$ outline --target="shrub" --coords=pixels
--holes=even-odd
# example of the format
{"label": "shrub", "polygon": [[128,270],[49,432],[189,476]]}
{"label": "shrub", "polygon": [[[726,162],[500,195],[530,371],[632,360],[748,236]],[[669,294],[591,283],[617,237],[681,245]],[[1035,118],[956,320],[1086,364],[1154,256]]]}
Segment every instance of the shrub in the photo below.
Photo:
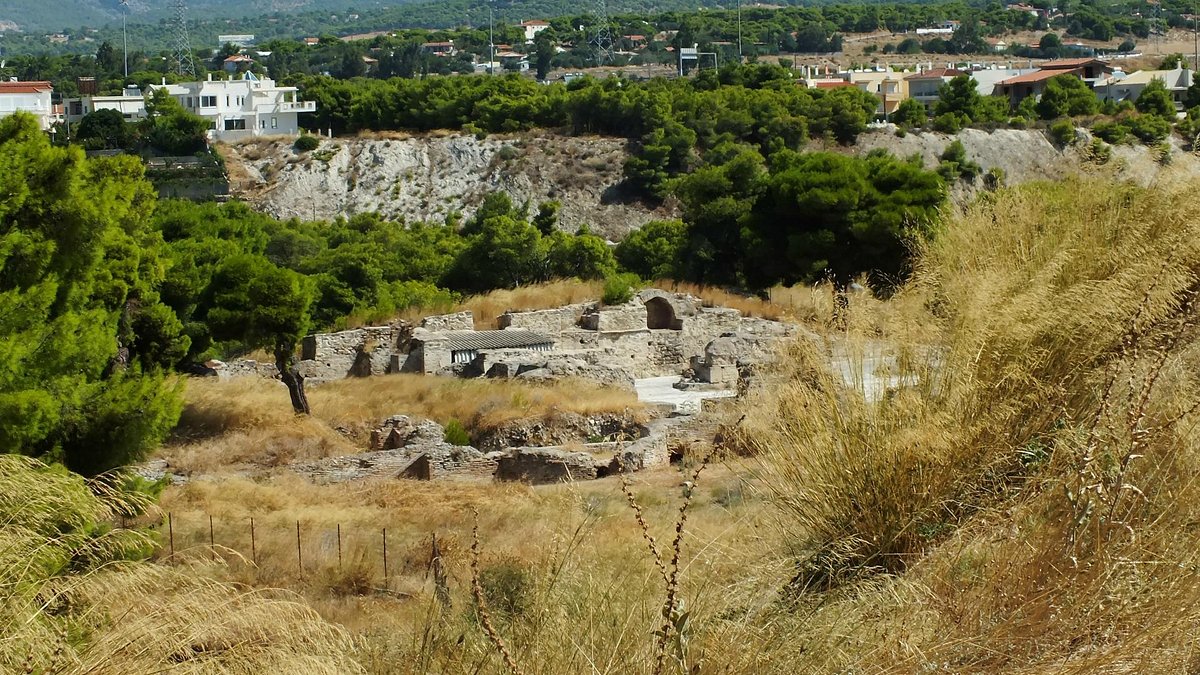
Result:
{"label": "shrub", "polygon": [[444,436],[443,440],[450,445],[459,446],[467,446],[471,445],[471,439],[469,434],[459,420],[452,418],[447,423],[444,430]]}
{"label": "shrub", "polygon": [[1101,122],[1093,127],[1092,132],[1095,137],[1111,144],[1118,144],[1127,140],[1129,133],[1128,128],[1120,122]]}
{"label": "shrub", "polygon": [[1171,133],[1171,123],[1165,119],[1156,115],[1139,115],[1121,121],[1128,129],[1131,134],[1147,145],[1152,145],[1164,141]]}
{"label": "shrub", "polygon": [[318,148],[320,144],[320,140],[317,136],[305,134],[295,140],[293,147],[297,152],[309,152]]}
{"label": "shrub", "polygon": [[529,605],[533,582],[530,572],[515,559],[506,559],[483,568],[479,576],[479,580],[488,609],[500,613],[509,618],[521,616]]}
{"label": "shrub", "polygon": [[963,123],[960,117],[954,113],[945,113],[935,118],[932,125],[934,130],[945,133],[950,134],[956,133],[963,128]]}
{"label": "shrub", "polygon": [[496,152],[496,156],[502,161],[506,162],[515,159],[519,156],[519,151],[511,145],[505,145]]}
{"label": "shrub", "polygon": [[602,296],[602,303],[606,305],[615,305],[622,304],[631,300],[637,288],[641,283],[640,278],[630,272],[612,275],[605,279],[604,288]]}
{"label": "shrub", "polygon": [[959,179],[972,183],[982,170],[980,165],[968,159],[963,145],[958,139],[947,146],[940,158],[941,162],[938,168],[938,173],[948,182]]}
{"label": "shrub", "polygon": [[1075,139],[1075,128],[1071,121],[1067,119],[1060,119],[1050,125],[1048,130],[1052,141],[1059,147],[1065,147],[1074,143]]}
{"label": "shrub", "polygon": [[1105,164],[1111,159],[1112,153],[1111,147],[1101,139],[1095,138],[1085,150],[1084,153],[1087,160],[1099,165]]}
{"label": "shrub", "polygon": [[1020,116],[1011,117],[1008,123],[1010,128],[1017,129],[1026,129],[1028,126],[1028,122],[1024,117]]}
{"label": "shrub", "polygon": [[1006,178],[1006,173],[1001,167],[991,167],[984,176],[984,183],[987,188],[991,190],[996,190],[1004,185]]}

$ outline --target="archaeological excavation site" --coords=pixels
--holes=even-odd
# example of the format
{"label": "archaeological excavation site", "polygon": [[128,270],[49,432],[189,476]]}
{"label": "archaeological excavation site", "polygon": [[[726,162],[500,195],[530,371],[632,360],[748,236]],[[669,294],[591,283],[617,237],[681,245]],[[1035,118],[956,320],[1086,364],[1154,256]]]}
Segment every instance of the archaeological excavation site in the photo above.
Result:
{"label": "archaeological excavation site", "polygon": [[[803,331],[798,324],[749,316],[684,293],[647,288],[619,306],[590,301],[547,309],[505,312],[497,317],[478,317],[468,311],[306,336],[297,368],[314,400],[337,388],[354,398],[353,387],[370,386],[373,391],[466,385],[483,387],[520,386],[521,392],[566,391],[565,400],[527,417],[518,415],[498,425],[470,424],[468,420],[437,418],[400,404],[377,418],[364,417],[354,425],[333,425],[345,438],[344,451],[318,453],[324,456],[265,462],[272,472],[290,472],[319,483],[382,479],[518,481],[533,484],[584,480],[664,466],[681,458],[690,444],[710,443],[722,418],[711,412],[770,375],[768,366],[784,342]],[[221,383],[252,382],[282,390],[275,365],[248,360],[207,363],[206,379]],[[169,455],[143,467],[149,478],[170,474],[178,483],[203,474],[173,463]],[[618,397],[616,405],[590,405],[595,399]],[[476,320],[498,328],[477,331]],[[252,473],[263,474],[262,461]]]}

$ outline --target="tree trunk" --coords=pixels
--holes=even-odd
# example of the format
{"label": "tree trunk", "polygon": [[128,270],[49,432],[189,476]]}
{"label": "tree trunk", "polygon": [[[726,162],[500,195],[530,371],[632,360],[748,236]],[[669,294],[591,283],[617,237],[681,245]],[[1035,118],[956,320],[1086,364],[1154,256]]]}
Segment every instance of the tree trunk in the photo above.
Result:
{"label": "tree trunk", "polygon": [[281,379],[288,389],[295,414],[312,415],[304,389],[304,377],[297,371],[292,363],[290,354],[283,355],[276,353],[276,363]]}

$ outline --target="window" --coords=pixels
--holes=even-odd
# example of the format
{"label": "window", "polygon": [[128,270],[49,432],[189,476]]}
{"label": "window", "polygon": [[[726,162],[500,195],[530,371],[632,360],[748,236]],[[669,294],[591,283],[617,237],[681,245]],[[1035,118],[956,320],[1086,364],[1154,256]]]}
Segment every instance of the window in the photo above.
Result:
{"label": "window", "polygon": [[277,117],[272,117],[271,120],[271,128],[273,129],[277,129],[278,127],[278,121]]}
{"label": "window", "polygon": [[246,130],[246,119],[225,119],[224,128],[226,131],[241,130]]}
{"label": "window", "polygon": [[260,120],[260,129],[265,129],[266,127],[266,121],[267,120],[264,119]]}
{"label": "window", "polygon": [[186,102],[186,107],[190,108],[194,107],[193,104],[193,98],[191,97],[187,97]]}
{"label": "window", "polygon": [[227,107],[231,105],[230,102],[230,96],[226,95],[225,98],[226,98],[226,102],[225,104]]}
{"label": "window", "polygon": [[201,107],[216,107],[217,103],[217,96],[203,96],[200,98],[201,102]]}

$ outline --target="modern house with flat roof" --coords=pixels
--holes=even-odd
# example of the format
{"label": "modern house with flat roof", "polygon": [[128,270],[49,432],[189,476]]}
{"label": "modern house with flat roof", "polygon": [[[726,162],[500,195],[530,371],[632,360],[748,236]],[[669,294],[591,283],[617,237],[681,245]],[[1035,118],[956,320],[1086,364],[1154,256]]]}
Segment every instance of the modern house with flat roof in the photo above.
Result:
{"label": "modern house with flat roof", "polygon": [[317,111],[315,102],[300,100],[298,88],[277,86],[272,79],[258,77],[247,71],[239,79],[215,80],[210,77],[205,81],[151,86],[151,93],[162,88],[191,112],[210,121],[213,125],[212,138],[216,140],[232,141],[255,136],[274,135],[298,135],[300,130],[298,122],[298,114]]}

